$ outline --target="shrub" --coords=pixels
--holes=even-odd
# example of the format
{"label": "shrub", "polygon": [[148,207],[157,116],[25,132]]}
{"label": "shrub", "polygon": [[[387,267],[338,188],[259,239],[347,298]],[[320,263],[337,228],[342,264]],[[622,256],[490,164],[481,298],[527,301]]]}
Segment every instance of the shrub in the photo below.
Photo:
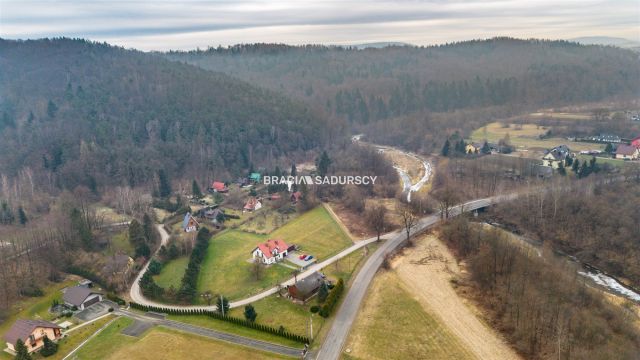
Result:
{"label": "shrub", "polygon": [[325,318],[331,315],[344,289],[344,281],[340,278],[335,286],[331,290],[319,312],[320,315]]}
{"label": "shrub", "polygon": [[311,313],[318,313],[320,309],[320,307],[316,305],[313,306],[312,305],[310,309]]}

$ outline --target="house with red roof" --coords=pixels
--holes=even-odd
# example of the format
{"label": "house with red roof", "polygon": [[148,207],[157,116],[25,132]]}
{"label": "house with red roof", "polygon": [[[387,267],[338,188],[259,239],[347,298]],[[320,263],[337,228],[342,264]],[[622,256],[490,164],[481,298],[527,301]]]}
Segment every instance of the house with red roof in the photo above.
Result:
{"label": "house with red roof", "polygon": [[211,191],[220,193],[224,193],[228,192],[228,189],[226,185],[222,182],[217,181],[213,181],[210,188]]}
{"label": "house with red roof", "polygon": [[637,137],[631,140],[630,145],[635,147],[639,149],[640,149],[640,136],[637,136]]}
{"label": "house with red roof", "polygon": [[258,210],[262,208],[262,204],[260,200],[256,197],[252,197],[246,202],[243,208],[243,211],[249,211],[249,212]]}
{"label": "house with red roof", "polygon": [[258,244],[256,248],[252,251],[252,255],[253,259],[259,260],[266,264],[273,264],[284,259],[285,256],[287,256],[289,247],[282,239],[269,239],[267,242]]}

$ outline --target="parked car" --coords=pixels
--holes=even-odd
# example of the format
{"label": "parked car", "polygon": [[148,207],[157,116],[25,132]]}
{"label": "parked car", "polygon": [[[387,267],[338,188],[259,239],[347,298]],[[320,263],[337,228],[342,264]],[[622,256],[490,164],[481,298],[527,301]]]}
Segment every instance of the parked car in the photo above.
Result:
{"label": "parked car", "polygon": [[301,255],[299,257],[300,260],[303,260],[308,256],[305,254]]}
{"label": "parked car", "polygon": [[312,258],[313,260],[313,256],[311,255],[307,255],[309,256],[306,256],[304,260],[307,261],[311,260]]}

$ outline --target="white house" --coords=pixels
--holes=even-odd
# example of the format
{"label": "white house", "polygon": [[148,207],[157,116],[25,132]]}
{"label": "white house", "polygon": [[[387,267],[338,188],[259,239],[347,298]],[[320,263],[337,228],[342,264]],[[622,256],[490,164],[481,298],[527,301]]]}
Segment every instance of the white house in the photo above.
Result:
{"label": "white house", "polygon": [[542,158],[543,162],[543,166],[549,166],[555,169],[559,168],[561,163],[563,167],[566,166],[566,159],[571,156],[570,149],[565,145],[560,145],[548,151]]}
{"label": "white house", "polygon": [[269,239],[267,242],[259,244],[252,252],[252,257],[255,259],[260,259],[265,264],[273,264],[283,259],[288,253],[288,246],[283,240],[279,239]]}
{"label": "white house", "polygon": [[198,230],[199,224],[195,218],[190,214],[192,213],[187,212],[184,217],[182,227],[185,232],[194,232]]}

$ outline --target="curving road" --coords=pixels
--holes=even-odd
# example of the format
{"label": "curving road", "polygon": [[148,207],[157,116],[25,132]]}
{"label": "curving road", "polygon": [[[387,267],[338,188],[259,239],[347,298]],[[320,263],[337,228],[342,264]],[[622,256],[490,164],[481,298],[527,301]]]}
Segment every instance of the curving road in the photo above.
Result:
{"label": "curving road", "polygon": [[[349,289],[340,308],[337,313],[330,329],[315,359],[328,360],[339,359],[343,347],[370,283],[381,265],[386,255],[392,252],[406,240],[405,234],[396,233],[371,255],[353,280],[352,285]],[[494,203],[515,198],[517,194],[497,197],[474,200],[457,206],[451,211],[450,216],[457,216],[463,211],[471,211],[488,206]],[[439,214],[421,218],[412,231],[413,236],[418,234],[438,223],[441,219]]]}

